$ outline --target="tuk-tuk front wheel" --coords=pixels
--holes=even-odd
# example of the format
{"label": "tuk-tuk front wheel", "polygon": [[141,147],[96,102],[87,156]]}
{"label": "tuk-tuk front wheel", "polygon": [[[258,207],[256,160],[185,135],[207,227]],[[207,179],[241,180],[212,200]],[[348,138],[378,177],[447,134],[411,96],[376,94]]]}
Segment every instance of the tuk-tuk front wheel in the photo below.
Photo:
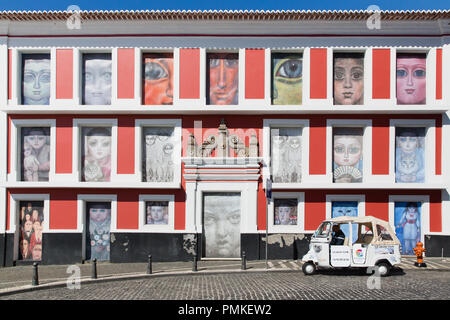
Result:
{"label": "tuk-tuk front wheel", "polygon": [[314,274],[316,270],[316,266],[311,262],[307,262],[303,264],[302,269],[303,273],[306,275],[312,275]]}
{"label": "tuk-tuk front wheel", "polygon": [[389,263],[385,262],[379,262],[381,263],[377,263],[378,273],[379,276],[384,277],[388,276],[390,273],[390,271],[391,267]]}

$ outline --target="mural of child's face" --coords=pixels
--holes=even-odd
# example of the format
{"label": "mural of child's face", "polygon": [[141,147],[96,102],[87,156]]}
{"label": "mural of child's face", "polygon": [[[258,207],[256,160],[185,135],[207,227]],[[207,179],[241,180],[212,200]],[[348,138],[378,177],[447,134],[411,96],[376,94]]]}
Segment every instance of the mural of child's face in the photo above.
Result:
{"label": "mural of child's face", "polygon": [[402,58],[397,58],[397,100],[398,104],[425,104],[426,98],[426,63],[425,58],[414,58],[404,57]]}
{"label": "mural of child's face", "polygon": [[25,143],[23,148],[24,156],[27,157],[31,155],[32,155],[32,150],[33,150],[31,146],[27,143]]}
{"label": "mural of child's face", "polygon": [[363,100],[364,84],[363,80],[364,76],[363,63],[363,59],[359,58],[336,58],[334,65],[334,97],[336,105],[356,105],[363,104]]}
{"label": "mural of child's face", "polygon": [[362,155],[362,146],[358,139],[354,137],[350,136],[337,136],[334,140],[334,162],[339,166],[353,166],[358,163]]}
{"label": "mural of child's face", "polygon": [[236,55],[230,54],[231,55],[224,54],[220,54],[209,60],[209,68],[210,104],[215,105],[228,105],[237,104],[238,92],[238,73],[239,67]]}
{"label": "mural of child's face", "polygon": [[29,135],[25,136],[25,142],[29,144],[32,148],[36,150],[40,150],[46,143],[47,139],[45,135],[41,132],[35,131],[31,132],[30,131]]}
{"label": "mural of child's face", "polygon": [[273,80],[273,105],[298,105],[302,103],[302,59],[297,56],[292,56],[281,59],[274,59]]}
{"label": "mural of child's face", "polygon": [[154,222],[155,221],[162,221],[164,216],[164,208],[161,206],[151,206],[150,208],[149,206],[151,216]]}
{"label": "mural of child's face", "polygon": [[289,224],[291,209],[290,207],[285,206],[282,206],[278,207],[278,214],[280,222],[281,225],[285,225]]}
{"label": "mural of child's face", "polygon": [[109,136],[88,136],[87,141],[88,150],[88,154],[92,156],[93,158],[97,160],[101,160],[105,158],[110,155],[111,151],[111,137]]}
{"label": "mural of child's face", "polygon": [[398,146],[403,152],[407,153],[411,153],[415,151],[417,149],[418,145],[418,137],[416,136],[412,133],[405,133],[404,135],[397,137],[397,140]]}
{"label": "mural of child's face", "polygon": [[146,135],[145,139],[146,141],[146,145],[149,146],[154,144],[156,140],[156,136],[154,135]]}
{"label": "mural of child's face", "polygon": [[169,105],[173,104],[173,58],[146,58],[145,61],[144,86],[145,94],[145,105]]}
{"label": "mural of child's face", "polygon": [[90,59],[85,61],[85,72],[84,76],[85,84],[85,105],[110,105],[111,103],[112,71],[111,67],[112,65],[111,60],[107,59]]}
{"label": "mural of child's face", "polygon": [[168,143],[164,145],[163,148],[163,152],[167,155],[171,154],[173,152],[173,148],[174,148],[172,144],[170,143]]}
{"label": "mural of child's face", "polygon": [[24,99],[23,104],[28,105],[45,105],[49,104],[50,90],[50,59],[28,59],[24,61],[23,80],[23,97]]}
{"label": "mural of child's face", "polygon": [[110,212],[110,209],[104,208],[90,208],[89,212],[90,216],[90,219],[97,222],[101,222],[106,220]]}

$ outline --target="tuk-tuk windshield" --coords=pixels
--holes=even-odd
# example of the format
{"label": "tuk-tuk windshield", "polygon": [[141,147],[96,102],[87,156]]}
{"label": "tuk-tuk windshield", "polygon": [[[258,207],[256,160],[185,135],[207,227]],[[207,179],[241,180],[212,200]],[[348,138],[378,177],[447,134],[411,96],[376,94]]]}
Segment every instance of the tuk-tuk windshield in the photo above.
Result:
{"label": "tuk-tuk windshield", "polygon": [[329,222],[323,222],[315,232],[314,235],[314,237],[326,237],[328,236],[331,229],[331,223]]}

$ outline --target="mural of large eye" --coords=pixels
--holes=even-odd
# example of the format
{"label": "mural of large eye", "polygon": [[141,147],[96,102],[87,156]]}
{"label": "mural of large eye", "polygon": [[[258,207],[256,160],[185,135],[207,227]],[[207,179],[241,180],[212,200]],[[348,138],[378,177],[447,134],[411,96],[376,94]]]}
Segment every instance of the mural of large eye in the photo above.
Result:
{"label": "mural of large eye", "polygon": [[145,80],[158,80],[166,78],[169,76],[168,73],[163,66],[155,62],[149,62],[145,64]]}
{"label": "mural of large eye", "polygon": [[300,60],[294,59],[290,59],[282,63],[279,67],[277,71],[276,69],[276,76],[293,79],[291,78],[297,78],[301,77],[302,73],[302,61]]}
{"label": "mural of large eye", "polygon": [[424,78],[426,74],[426,73],[424,69],[416,69],[415,71],[414,69],[413,75],[417,78]]}
{"label": "mural of large eye", "polygon": [[403,78],[407,76],[407,71],[404,69],[397,69],[397,77],[399,78]]}

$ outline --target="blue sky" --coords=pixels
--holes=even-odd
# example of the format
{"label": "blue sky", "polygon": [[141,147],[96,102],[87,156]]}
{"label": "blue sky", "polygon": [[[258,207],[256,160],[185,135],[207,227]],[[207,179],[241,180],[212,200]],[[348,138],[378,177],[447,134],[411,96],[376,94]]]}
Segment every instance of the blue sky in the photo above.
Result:
{"label": "blue sky", "polygon": [[367,9],[371,5],[376,5],[383,10],[387,10],[450,9],[450,4],[449,0],[368,0],[305,0],[273,0],[269,1],[265,0],[207,0],[192,1],[182,0],[114,0],[41,0],[37,1],[21,0],[7,1],[9,0],[0,0],[0,10],[64,10],[70,5],[77,5],[83,10],[136,10],[140,9],[169,10],[173,10],[177,9],[184,10],[207,10],[211,9],[222,10],[228,10],[232,9],[241,10],[249,9],[279,10],[283,9],[326,10],[352,9],[357,10]]}

